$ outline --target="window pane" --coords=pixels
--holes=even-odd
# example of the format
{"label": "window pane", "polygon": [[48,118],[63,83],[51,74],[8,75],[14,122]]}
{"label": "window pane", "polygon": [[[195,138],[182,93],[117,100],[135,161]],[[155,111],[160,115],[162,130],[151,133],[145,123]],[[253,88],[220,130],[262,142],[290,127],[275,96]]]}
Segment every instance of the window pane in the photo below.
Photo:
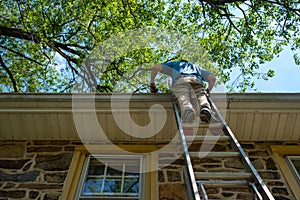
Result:
{"label": "window pane", "polygon": [[299,176],[300,176],[300,158],[298,159],[291,159],[292,162]]}
{"label": "window pane", "polygon": [[99,179],[87,178],[86,182],[83,189],[83,194],[84,196],[88,195],[88,196],[93,194],[91,193],[101,193],[101,191],[103,179]]}
{"label": "window pane", "polygon": [[90,175],[103,175],[104,173],[105,165],[104,165],[96,159],[91,159],[90,162],[88,173]]}
{"label": "window pane", "polygon": [[130,178],[132,179],[127,178],[129,179],[125,179],[124,184],[124,193],[138,193],[139,189],[139,182],[138,177],[134,179]]}
{"label": "window pane", "polygon": [[107,174],[105,175],[110,176],[122,176],[122,163],[120,163],[120,165],[117,163],[112,163],[114,164],[108,163],[109,166],[112,166],[107,168]]}
{"label": "window pane", "polygon": [[108,197],[106,196],[115,197],[139,197],[140,190],[140,174],[141,156],[105,156],[103,157],[99,156],[96,157],[90,157],[87,171],[81,194],[82,197],[91,196]]}

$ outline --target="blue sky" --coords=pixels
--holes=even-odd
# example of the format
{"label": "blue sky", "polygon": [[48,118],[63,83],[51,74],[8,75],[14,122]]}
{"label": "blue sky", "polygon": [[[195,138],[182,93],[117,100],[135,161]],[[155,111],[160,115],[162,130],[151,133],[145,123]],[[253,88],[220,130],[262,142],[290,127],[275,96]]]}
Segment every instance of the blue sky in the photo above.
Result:
{"label": "blue sky", "polygon": [[[296,65],[293,58],[293,53],[288,47],[280,53],[278,57],[276,57],[271,61],[262,65],[259,71],[263,73],[268,71],[268,69],[273,69],[275,72],[275,76],[266,81],[264,80],[253,79],[255,82],[255,87],[259,91],[249,90],[245,91],[251,93],[251,92],[274,93],[300,93],[300,66]],[[231,72],[231,80],[234,81],[239,74],[239,72]],[[218,88],[218,87],[214,90],[224,92],[224,88],[225,87]],[[229,92],[226,88],[225,92]]]}
{"label": "blue sky", "polygon": [[288,48],[285,49],[285,50],[280,53],[279,57],[275,57],[271,62],[267,63],[262,66],[261,71],[268,71],[266,70],[271,69],[275,70],[275,76],[267,81],[261,80],[257,80],[256,83],[256,87],[258,88],[259,92],[287,92],[296,93],[300,92],[300,66],[296,65],[293,58],[293,52]]}
{"label": "blue sky", "polygon": [[[280,53],[278,57],[276,57],[271,61],[262,65],[259,71],[263,73],[268,71],[268,69],[273,69],[275,72],[275,76],[266,81],[264,80],[253,79],[255,82],[255,88],[259,91],[250,90],[250,89],[245,92],[249,93],[253,92],[270,93],[300,93],[300,66],[296,65],[293,58],[293,53],[288,47]],[[214,88],[213,92],[227,92],[230,91],[224,87],[226,86],[222,85]],[[237,69],[236,73],[234,70],[231,74],[231,81],[234,81],[240,72]],[[233,84],[230,81],[229,84]]]}

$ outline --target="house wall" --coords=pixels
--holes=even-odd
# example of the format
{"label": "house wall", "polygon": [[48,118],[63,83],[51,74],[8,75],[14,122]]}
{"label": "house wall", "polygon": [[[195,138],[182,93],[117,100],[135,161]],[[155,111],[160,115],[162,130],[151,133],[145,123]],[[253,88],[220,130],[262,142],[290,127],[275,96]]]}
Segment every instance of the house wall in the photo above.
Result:
{"label": "house wall", "polygon": [[[68,141],[0,141],[0,200],[5,199],[31,199],[50,200],[59,199],[63,189],[64,184],[72,159],[75,146],[80,143]],[[273,157],[270,149],[270,145],[300,145],[300,142],[278,142],[274,143],[268,142],[243,142],[242,145],[252,161],[254,165],[276,199],[288,199],[293,200],[294,198],[285,180],[283,175]],[[187,199],[183,177],[183,168],[184,160],[181,158],[158,171],[158,187],[159,199],[166,200]],[[235,160],[229,158],[225,160],[204,158],[201,160],[193,160],[194,165],[199,171],[218,170],[236,171],[241,168],[240,164]],[[233,190],[209,189],[209,193],[211,197],[223,199],[251,199],[250,194],[245,190]],[[165,159],[169,159],[170,155],[166,154],[159,157],[159,163],[163,163]],[[229,147],[227,144],[215,146],[220,150],[225,150]]]}
{"label": "house wall", "polygon": [[73,156],[74,147],[69,141],[28,141],[12,142],[6,141],[0,143],[0,199],[41,199],[53,200],[58,199],[61,194],[65,179]]}
{"label": "house wall", "polygon": [[[271,145],[300,145],[300,142],[240,142],[243,148],[252,162],[254,166],[275,198],[279,200],[295,200],[295,199],[281,171],[274,158],[270,148]],[[166,200],[179,199],[187,199],[185,192],[185,188],[183,176],[183,168],[182,166],[184,162],[183,158],[175,161],[173,164],[166,167],[159,171],[158,182],[159,180],[159,193],[160,199]],[[220,171],[225,171],[232,172],[241,171],[243,167],[237,158],[204,158],[200,159],[191,159],[195,170],[202,172],[211,171],[215,172]],[[236,189],[231,188],[227,189],[206,189],[210,199],[254,199],[248,189]],[[213,150],[224,151],[228,150],[228,143],[217,144]],[[190,149],[197,148],[190,145]]]}

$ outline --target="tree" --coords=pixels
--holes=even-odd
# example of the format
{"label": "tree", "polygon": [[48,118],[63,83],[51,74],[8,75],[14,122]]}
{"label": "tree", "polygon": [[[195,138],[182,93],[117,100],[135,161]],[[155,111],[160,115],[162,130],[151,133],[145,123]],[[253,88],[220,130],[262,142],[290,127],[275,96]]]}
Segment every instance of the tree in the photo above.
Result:
{"label": "tree", "polygon": [[[282,51],[285,46],[290,45],[293,51],[300,48],[299,27],[300,13],[299,0],[247,0],[200,0],[196,1],[162,0],[153,1],[141,0],[110,0],[60,1],[44,0],[38,1],[9,0],[1,2],[0,37],[0,91],[29,92],[72,92],[75,85],[80,92],[89,87],[89,91],[109,92],[117,90],[121,92],[147,92],[148,76],[151,64],[165,61],[172,58],[189,58],[200,62],[210,57],[222,82],[229,83],[230,74],[235,67],[241,71],[236,85],[232,89],[245,91],[249,87],[254,87],[252,77],[267,79],[274,76],[274,71],[260,72],[260,64],[271,60]],[[163,34],[160,34],[160,43],[155,42],[153,32],[145,32],[142,48],[137,47],[116,56],[107,55],[107,48],[112,49],[115,41],[111,38],[136,30],[142,35],[140,31],[152,26],[152,30],[173,30],[189,39],[182,39],[180,45],[176,44],[176,38],[167,38],[169,47],[175,44],[175,48],[165,48],[163,41]],[[189,54],[181,47],[187,47],[190,41],[196,45],[203,47],[207,51],[201,57],[197,56],[197,51],[191,50]],[[300,65],[299,56],[294,54],[295,62]],[[162,91],[166,91],[165,83],[160,86]],[[106,45],[105,51],[101,50],[101,46]],[[117,84],[121,80],[126,84]]]}

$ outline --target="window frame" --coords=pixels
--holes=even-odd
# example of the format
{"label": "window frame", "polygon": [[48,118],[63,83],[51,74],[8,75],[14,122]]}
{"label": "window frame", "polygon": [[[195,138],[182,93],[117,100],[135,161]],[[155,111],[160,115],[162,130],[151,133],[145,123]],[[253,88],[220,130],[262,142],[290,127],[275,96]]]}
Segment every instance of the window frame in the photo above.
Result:
{"label": "window frame", "polygon": [[286,156],[286,160],[290,169],[292,172],[292,173],[294,176],[299,186],[300,189],[300,176],[292,160],[294,160],[295,159],[300,161],[300,155],[298,156]]}
{"label": "window frame", "polygon": [[286,180],[295,198],[296,199],[300,199],[300,186],[298,183],[296,178],[287,161],[286,157],[289,156],[300,156],[300,146],[292,145],[272,145],[271,148],[274,158],[279,166],[282,172],[282,173]]}
{"label": "window frame", "polygon": [[[143,173],[141,173],[139,178],[140,182],[139,196],[137,197],[124,197],[116,195],[117,196],[103,196],[99,195],[91,196],[87,196],[81,195],[83,190],[86,178],[88,175],[88,170],[90,162],[92,158],[105,158],[118,159],[122,159],[126,160],[126,158],[136,158],[139,160],[139,164],[140,172],[145,170],[145,156],[141,155],[122,155],[102,154],[91,154],[86,157],[86,158],[81,175],[81,176],[76,193],[76,195],[75,199],[125,199],[135,199],[139,200],[140,199],[144,199],[144,195],[145,195],[143,192],[144,190],[140,188],[144,188],[145,184],[145,177]],[[122,173],[122,179],[123,177],[124,173],[123,175]],[[106,177],[105,173],[104,176]]]}
{"label": "window frame", "polygon": [[62,194],[61,199],[75,199],[77,191],[78,185],[80,182],[81,174],[85,164],[86,158],[90,155],[102,155],[106,154],[113,155],[129,155],[131,151],[133,156],[138,154],[144,156],[145,160],[144,164],[145,166],[146,173],[144,173],[144,177],[145,182],[142,189],[144,194],[142,200],[156,200],[158,196],[157,187],[157,151],[156,153],[157,147],[154,145],[146,145],[148,144],[140,145],[104,145],[85,145],[76,146],[73,157],[70,167],[69,172],[66,179]]}

